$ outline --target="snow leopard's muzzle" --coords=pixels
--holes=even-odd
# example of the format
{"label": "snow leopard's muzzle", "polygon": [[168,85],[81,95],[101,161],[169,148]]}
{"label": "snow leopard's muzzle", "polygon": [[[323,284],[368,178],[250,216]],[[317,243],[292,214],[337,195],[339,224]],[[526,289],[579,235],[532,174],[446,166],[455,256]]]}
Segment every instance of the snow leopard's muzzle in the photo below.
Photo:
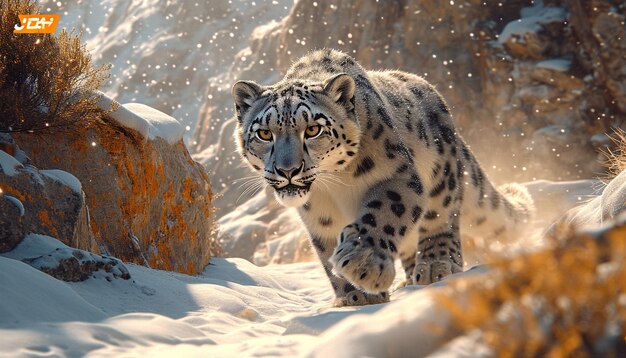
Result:
{"label": "snow leopard's muzzle", "polygon": [[308,176],[304,175],[305,167],[305,161],[301,160],[300,165],[281,166],[277,166],[276,162],[273,163],[273,170],[275,178],[270,181],[270,185],[275,189],[277,199],[285,206],[296,207],[303,205],[306,201],[313,181],[313,175]]}

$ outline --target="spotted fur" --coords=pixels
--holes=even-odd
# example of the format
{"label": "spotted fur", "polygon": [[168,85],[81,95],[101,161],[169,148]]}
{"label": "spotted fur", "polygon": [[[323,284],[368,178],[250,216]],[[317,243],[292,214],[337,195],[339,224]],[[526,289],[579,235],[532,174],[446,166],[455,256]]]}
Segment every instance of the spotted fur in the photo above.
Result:
{"label": "spotted fur", "polygon": [[[469,148],[455,130],[448,106],[437,91],[420,76],[398,71],[365,71],[351,56],[329,49],[313,52],[295,62],[281,81],[271,86],[261,86],[253,82],[240,81],[233,86],[238,122],[236,135],[240,152],[247,163],[274,188],[277,199],[286,206],[296,207],[310,234],[311,241],[329,277],[339,305],[356,305],[388,301],[387,291],[395,276],[394,259],[401,259],[408,280],[414,284],[429,284],[462,269],[464,265],[459,230],[462,225],[465,234],[489,240],[502,240],[519,232],[531,217],[532,201],[522,186],[510,185],[499,192],[489,181]],[[318,128],[320,133],[313,138],[306,133],[315,133]]]}

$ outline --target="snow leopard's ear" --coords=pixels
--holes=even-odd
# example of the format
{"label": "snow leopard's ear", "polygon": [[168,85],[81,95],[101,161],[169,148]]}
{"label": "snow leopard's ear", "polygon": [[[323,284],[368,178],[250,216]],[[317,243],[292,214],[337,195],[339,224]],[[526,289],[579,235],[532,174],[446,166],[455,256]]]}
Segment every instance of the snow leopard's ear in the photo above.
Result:
{"label": "snow leopard's ear", "polygon": [[353,101],[355,90],[355,83],[352,77],[345,73],[341,73],[332,77],[325,81],[323,87],[326,94],[336,102],[346,107],[348,111],[352,110],[354,107],[354,101]]}
{"label": "snow leopard's ear", "polygon": [[256,100],[259,98],[263,91],[263,88],[258,84],[252,81],[237,81],[233,86],[232,91],[232,95],[234,99],[236,108],[237,117],[239,122],[241,123],[243,116]]}

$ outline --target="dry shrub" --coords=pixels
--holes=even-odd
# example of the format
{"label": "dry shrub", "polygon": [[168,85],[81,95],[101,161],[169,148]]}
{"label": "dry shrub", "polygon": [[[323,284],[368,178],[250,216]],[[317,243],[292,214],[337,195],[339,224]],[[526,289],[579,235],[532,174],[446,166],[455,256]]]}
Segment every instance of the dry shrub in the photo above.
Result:
{"label": "dry shrub", "polygon": [[607,165],[609,173],[609,179],[614,177],[626,169],[626,131],[620,128],[616,128],[610,138],[614,142],[615,149],[611,150],[610,148],[606,149],[604,152],[607,158]]}
{"label": "dry shrub", "polygon": [[108,77],[109,66],[93,67],[88,52],[80,43],[79,36],[62,30],[57,38],[54,34],[13,34],[13,26],[19,23],[18,14],[31,14],[40,13],[40,7],[30,0],[0,0],[0,132],[36,131],[44,129],[65,128],[79,122],[83,125],[90,121],[95,120],[102,111],[96,104],[97,98],[92,94]]}
{"label": "dry shrub", "polygon": [[452,313],[454,326],[464,334],[478,329],[483,341],[492,348],[496,356],[510,357],[541,356],[557,357],[570,356],[578,357],[593,356],[626,356],[626,216],[622,216],[611,227],[591,233],[575,233],[571,227],[562,227],[552,239],[551,247],[542,251],[496,262],[490,276],[476,279],[452,281],[452,294],[441,295],[443,305]]}

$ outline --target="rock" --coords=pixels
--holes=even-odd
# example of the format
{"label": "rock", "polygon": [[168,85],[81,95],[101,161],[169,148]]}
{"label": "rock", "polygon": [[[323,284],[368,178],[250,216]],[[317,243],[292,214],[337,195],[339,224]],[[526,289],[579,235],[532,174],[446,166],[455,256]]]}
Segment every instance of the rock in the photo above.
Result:
{"label": "rock", "polygon": [[88,210],[86,205],[85,198],[78,180],[69,173],[58,170],[40,170],[33,166],[25,154],[7,134],[2,134],[0,140],[3,148],[0,152],[0,219],[0,253],[12,250],[28,233],[38,233],[56,237],[67,245],[82,247],[89,250],[98,250],[97,246],[89,225]]}
{"label": "rock", "polygon": [[[123,260],[156,268],[194,274],[201,272],[208,263],[212,254],[218,251],[214,236],[214,225],[211,188],[205,169],[192,160],[180,136],[183,132],[171,127],[179,126],[174,119],[146,106],[138,105],[121,106],[116,111],[98,121],[93,125],[66,131],[34,134],[24,133],[16,134],[15,139],[29,154],[35,163],[41,167],[60,168],[72,173],[81,180],[89,210],[91,226],[100,250],[89,251],[115,256]],[[173,130],[178,136],[171,136]]]}
{"label": "rock", "polygon": [[114,279],[122,279],[127,280],[131,278],[129,272],[120,260],[111,257],[101,256],[82,250],[69,247],[58,240],[46,235],[30,234],[25,236],[18,246],[12,251],[2,254],[3,256],[21,261],[60,280],[71,282],[83,281],[91,277],[100,277],[110,281]]}
{"label": "rock", "polygon": [[549,231],[554,232],[560,228],[565,227],[574,228],[578,230],[585,230],[596,229],[612,221],[617,219],[621,216],[622,220],[626,218],[624,212],[626,212],[626,171],[623,171],[615,177],[604,187],[599,195],[595,195],[585,203],[570,209],[560,218],[554,222]]}
{"label": "rock", "polygon": [[[292,61],[314,48],[329,47],[340,49],[353,55],[367,68],[397,68],[420,74],[436,85],[450,104],[460,131],[480,158],[508,168],[506,180],[529,180],[540,174],[549,178],[562,177],[562,172],[546,170],[540,173],[519,170],[529,158],[519,154],[525,138],[515,139],[504,135],[512,126],[522,130],[526,137],[547,125],[562,125],[567,121],[581,122],[574,126],[578,138],[587,138],[575,145],[589,146],[588,138],[595,134],[608,132],[612,126],[618,126],[626,119],[625,70],[626,31],[623,25],[626,8],[611,1],[548,0],[529,6],[529,1],[509,1],[494,5],[479,1],[444,2],[405,0],[387,4],[356,0],[338,3],[322,0],[317,2],[301,1],[295,3],[290,13],[279,23],[258,28],[251,40],[250,47],[237,55],[229,73],[218,79],[230,85],[238,79],[250,79],[265,83],[280,77]],[[233,152],[235,147],[217,136],[230,135],[232,124],[222,126],[223,131],[209,130],[208,123],[224,122],[233,115],[227,86],[223,84],[215,97],[204,105],[194,136],[198,152],[213,144],[211,152],[221,159]],[[221,164],[215,178],[226,181],[249,173]],[[572,179],[595,175],[595,172],[571,171]],[[494,143],[510,149],[493,155]],[[589,152],[580,161],[595,161],[595,153]],[[496,125],[495,131],[484,129]],[[225,202],[222,207],[231,209]]]}
{"label": "rock", "polygon": [[520,19],[508,23],[504,28],[498,39],[514,57],[522,59],[539,59],[559,53],[562,45],[554,41],[555,38],[564,38],[565,32],[566,9],[559,7],[545,6],[535,6],[522,9],[522,15]]}
{"label": "rock", "polygon": [[605,134],[596,134],[591,137],[590,140],[594,148],[609,148],[612,143],[613,142],[609,136]]}
{"label": "rock", "polygon": [[[576,57],[585,72],[590,74],[593,79],[592,83],[602,92],[606,92],[607,102],[618,107],[621,112],[626,112],[626,73],[623,55],[626,51],[626,29],[624,25],[626,18],[626,4],[605,0],[590,1],[564,0],[570,12],[569,20],[572,30],[578,39],[579,46],[576,47]],[[598,109],[603,107],[594,107]]]}

